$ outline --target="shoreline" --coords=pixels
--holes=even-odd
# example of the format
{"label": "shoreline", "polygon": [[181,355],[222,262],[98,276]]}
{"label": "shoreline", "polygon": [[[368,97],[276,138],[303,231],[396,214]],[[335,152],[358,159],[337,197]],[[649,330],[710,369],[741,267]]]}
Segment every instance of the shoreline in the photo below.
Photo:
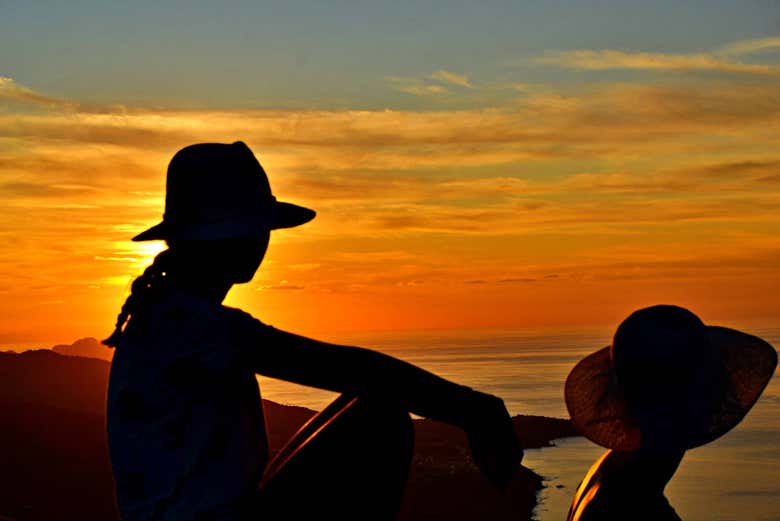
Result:
{"label": "shoreline", "polygon": [[[105,392],[110,364],[103,360],[62,355],[47,349],[21,353],[0,353],[0,410],[6,426],[0,434],[0,461],[6,471],[0,487],[0,515],[19,521],[55,518],[79,519],[83,521],[118,519],[113,493],[113,483],[105,433]],[[524,466],[510,484],[506,494],[501,494],[490,485],[471,461],[466,436],[460,429],[431,420],[415,420],[415,450],[399,521],[490,519],[519,521],[531,518],[544,482],[542,477]],[[316,412],[310,409],[263,400],[271,457]],[[525,449],[549,447],[552,440],[576,434],[568,420],[531,416],[516,416],[512,419]]]}
{"label": "shoreline", "polygon": [[[538,493],[543,489],[546,478],[523,465],[504,494],[493,488],[472,462],[465,433],[459,428],[428,419],[415,419],[415,449],[399,521],[432,520],[531,520],[538,501]],[[512,419],[525,450],[555,447],[552,440],[578,436],[568,420],[538,416],[516,415]],[[306,420],[317,412],[299,406],[279,404],[264,400],[265,411],[272,457]]]}

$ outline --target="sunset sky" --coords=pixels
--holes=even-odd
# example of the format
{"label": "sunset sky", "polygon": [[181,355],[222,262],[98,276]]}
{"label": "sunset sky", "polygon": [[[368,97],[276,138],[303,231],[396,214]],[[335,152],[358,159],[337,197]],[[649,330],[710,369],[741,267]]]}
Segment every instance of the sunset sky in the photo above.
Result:
{"label": "sunset sky", "polygon": [[348,331],[445,328],[507,328],[616,324],[635,307],[664,302],[689,306],[707,321],[726,323],[777,319],[780,301],[780,3],[766,0],[731,2],[447,2],[231,2],[131,3],[106,8],[103,2],[0,2],[0,346],[29,346],[68,342],[83,336],[107,336],[132,279],[165,244],[129,242],[131,237],[162,218],[166,164],[177,150],[191,143],[246,141],[265,167],[277,198],[316,208],[318,217],[304,227],[274,232],[266,260],[253,281],[234,290],[227,301],[280,328],[332,337]]}

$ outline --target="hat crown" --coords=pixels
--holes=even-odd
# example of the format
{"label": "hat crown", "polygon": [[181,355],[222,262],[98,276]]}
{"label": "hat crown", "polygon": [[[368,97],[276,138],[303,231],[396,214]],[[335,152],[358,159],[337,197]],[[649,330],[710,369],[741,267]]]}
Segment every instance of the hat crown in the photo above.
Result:
{"label": "hat crown", "polygon": [[635,405],[666,404],[676,401],[693,386],[700,383],[698,375],[712,357],[707,328],[695,314],[684,308],[668,305],[660,305],[637,310],[621,323],[616,332],[611,346],[610,355],[616,380],[628,400]]}
{"label": "hat crown", "polygon": [[260,215],[272,205],[274,201],[266,173],[249,148],[241,141],[230,144],[206,143],[187,146],[176,153],[168,165],[165,210],[164,219],[172,224],[182,223],[191,224],[217,222],[241,216]]}
{"label": "hat crown", "polygon": [[218,240],[252,235],[277,229],[298,226],[312,220],[316,214],[313,210],[287,202],[279,202],[272,194],[266,173],[246,144],[240,141],[230,144],[207,143],[188,146],[178,151],[168,165],[165,210],[162,222],[133,237],[133,241],[160,240],[172,241],[195,240]]}

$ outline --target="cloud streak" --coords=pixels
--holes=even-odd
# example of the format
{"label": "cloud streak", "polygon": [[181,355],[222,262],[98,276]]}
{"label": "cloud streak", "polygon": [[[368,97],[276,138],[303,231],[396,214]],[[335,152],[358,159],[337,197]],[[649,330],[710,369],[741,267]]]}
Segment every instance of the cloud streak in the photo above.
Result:
{"label": "cloud streak", "polygon": [[615,70],[695,71],[708,71],[735,74],[773,76],[780,75],[780,66],[775,65],[744,63],[707,53],[691,54],[668,54],[644,52],[628,52],[606,49],[608,50],[577,50],[558,52],[550,52],[541,57],[536,58],[535,62],[540,64],[556,66],[564,68],[596,71]]}
{"label": "cloud streak", "polygon": [[440,96],[452,93],[448,87],[456,87],[456,90],[461,89],[473,90],[475,87],[471,82],[467,74],[461,74],[441,69],[423,77],[389,76],[384,77],[385,82],[392,88],[396,90],[417,96]]}
{"label": "cloud streak", "polygon": [[438,70],[430,75],[431,79],[469,89],[473,89],[474,85],[470,81],[468,76],[464,74],[459,74],[444,70]]}
{"label": "cloud streak", "polygon": [[434,96],[444,94],[448,92],[447,88],[439,84],[432,84],[420,79],[408,77],[390,76],[384,78],[393,89],[409,94],[417,96]]}
{"label": "cloud streak", "polygon": [[13,78],[0,76],[0,99],[4,99],[17,102],[36,104],[53,107],[70,108],[75,108],[76,104],[63,99],[44,95],[17,83]]}
{"label": "cloud streak", "polygon": [[631,52],[615,49],[604,49],[600,50],[580,49],[561,51],[549,51],[533,59],[533,63],[570,69],[598,71],[611,70],[632,70],[694,72],[700,71],[730,74],[764,76],[780,76],[780,64],[746,63],[735,59],[742,56],[780,49],[780,37],[765,38],[736,41],[709,52],[688,53]]}
{"label": "cloud streak", "polygon": [[717,51],[717,54],[738,56],[756,53],[771,50],[780,49],[780,36],[766,38],[745,40],[734,42],[724,46]]}
{"label": "cloud streak", "polygon": [[[614,145],[637,148],[665,141],[670,144],[695,134],[741,132],[749,128],[776,124],[780,116],[780,83],[773,81],[758,85],[709,82],[707,90],[695,86],[617,84],[571,97],[545,91],[512,106],[495,108],[419,112],[386,110],[374,111],[203,111],[123,110],[117,113],[55,112],[47,114],[0,114],[0,139],[33,141],[38,145],[96,145],[169,152],[171,148],[199,140],[232,140],[239,137],[265,149],[308,149],[313,152],[299,157],[333,159],[328,155],[336,148],[338,157],[346,157],[344,168],[402,168],[395,158],[407,157],[412,164],[446,164],[444,156],[451,157],[450,164],[457,164],[471,156],[484,163],[495,152],[496,162],[565,156],[574,151],[581,157],[591,148]],[[381,162],[373,166],[372,156]]]}
{"label": "cloud streak", "polygon": [[[575,92],[535,88],[502,105],[462,110],[178,110],[75,106],[39,103],[35,111],[11,110],[0,113],[0,238],[7,247],[0,251],[0,285],[7,300],[25,308],[18,311],[0,302],[0,313],[37,313],[70,329],[78,321],[110,324],[131,274],[142,268],[162,246],[129,244],[129,237],[159,220],[163,207],[165,165],[176,150],[192,142],[245,140],[268,171],[276,196],[316,208],[319,217],[308,226],[277,233],[261,273],[266,285],[245,298],[280,316],[295,301],[295,311],[319,317],[323,306],[312,295],[330,293],[346,308],[376,309],[382,318],[408,307],[409,294],[432,310],[456,302],[461,290],[467,309],[482,309],[471,300],[474,295],[552,298],[552,292],[593,284],[593,295],[603,294],[606,282],[648,281],[648,292],[669,280],[694,284],[698,264],[711,277],[741,276],[759,288],[758,277],[772,277],[771,263],[779,253],[777,206],[780,202],[776,138],[780,123],[780,84],[772,75],[756,75],[749,81],[700,81],[589,85]],[[470,79],[423,78],[456,93]],[[62,300],[73,302],[72,309],[56,308]],[[292,274],[294,283],[280,283]]]}

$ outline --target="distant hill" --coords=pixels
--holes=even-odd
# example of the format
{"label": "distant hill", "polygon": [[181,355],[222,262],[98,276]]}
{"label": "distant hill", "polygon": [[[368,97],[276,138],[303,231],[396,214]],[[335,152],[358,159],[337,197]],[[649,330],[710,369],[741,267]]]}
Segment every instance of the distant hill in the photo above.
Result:
{"label": "distant hill", "polygon": [[96,414],[103,414],[110,365],[105,361],[96,359],[61,355],[50,350],[43,349],[18,353],[0,352],[0,401],[46,406],[52,406],[72,411]]}
{"label": "distant hill", "polygon": [[96,358],[109,361],[112,359],[114,350],[106,346],[93,337],[87,337],[75,341],[73,344],[68,345],[64,344],[56,345],[51,348],[54,352],[65,355],[83,357]]}
{"label": "distant hill", "polygon": [[[40,521],[57,519],[87,521],[112,521],[118,519],[105,433],[105,399],[110,365],[104,360],[60,354],[50,349],[17,353],[0,352],[0,470],[0,519],[9,518],[18,521]],[[433,421],[416,421],[415,455],[401,520],[511,519],[517,521],[529,518],[542,479],[526,468],[511,485],[505,497],[492,490],[469,460],[465,436],[458,429]],[[264,401],[271,452],[278,450],[315,411]],[[576,435],[567,420],[521,416],[513,418],[525,447],[546,446],[552,438]]]}

